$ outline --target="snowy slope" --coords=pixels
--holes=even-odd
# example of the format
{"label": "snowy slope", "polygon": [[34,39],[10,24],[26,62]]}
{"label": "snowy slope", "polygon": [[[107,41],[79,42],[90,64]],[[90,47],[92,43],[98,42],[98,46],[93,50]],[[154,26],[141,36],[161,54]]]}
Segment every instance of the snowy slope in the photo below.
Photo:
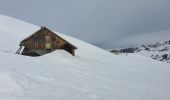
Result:
{"label": "snowy slope", "polygon": [[58,33],[60,35],[79,48],[76,51],[76,57],[71,56],[70,54],[62,50],[58,50],[49,54],[39,57],[29,57],[13,54],[18,48],[19,41],[38,29],[39,27],[2,15],[0,15],[0,57],[0,100],[169,100],[170,98],[170,77],[170,68],[169,64],[156,61],[147,58],[142,56],[133,54],[129,56],[120,55],[120,56],[114,55],[106,51],[94,46],[77,39]]}

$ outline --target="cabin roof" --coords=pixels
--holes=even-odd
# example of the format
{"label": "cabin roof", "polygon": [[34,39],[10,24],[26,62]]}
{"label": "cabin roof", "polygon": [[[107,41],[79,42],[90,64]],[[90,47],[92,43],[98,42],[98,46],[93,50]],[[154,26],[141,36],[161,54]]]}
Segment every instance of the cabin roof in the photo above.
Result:
{"label": "cabin roof", "polygon": [[45,27],[40,27],[42,28],[38,30],[26,38],[21,41],[20,44],[21,45],[23,44],[21,43],[29,39],[38,32],[44,29],[50,32],[59,37],[65,41],[75,49],[77,49],[77,47],[72,44],[57,34],[55,33],[57,32],[52,31],[49,29]]}

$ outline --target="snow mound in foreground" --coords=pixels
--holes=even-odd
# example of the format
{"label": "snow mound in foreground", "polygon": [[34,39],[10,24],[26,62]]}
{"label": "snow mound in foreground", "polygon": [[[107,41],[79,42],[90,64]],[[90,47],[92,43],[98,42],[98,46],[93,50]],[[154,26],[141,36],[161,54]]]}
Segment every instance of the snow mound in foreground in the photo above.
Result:
{"label": "snow mound in foreground", "polygon": [[18,55],[14,54],[14,53],[18,48],[19,41],[26,37],[32,33],[40,28],[22,21],[18,20],[2,15],[0,15],[0,46],[1,44],[0,53],[0,100],[169,100],[170,98],[170,77],[170,69],[169,64],[159,62],[137,55],[133,54],[129,56],[120,55],[120,56],[114,55],[106,51],[77,39],[59,33],[58,34],[79,48],[77,49],[75,58],[65,51],[61,50],[57,50],[49,54],[39,57],[30,57]]}

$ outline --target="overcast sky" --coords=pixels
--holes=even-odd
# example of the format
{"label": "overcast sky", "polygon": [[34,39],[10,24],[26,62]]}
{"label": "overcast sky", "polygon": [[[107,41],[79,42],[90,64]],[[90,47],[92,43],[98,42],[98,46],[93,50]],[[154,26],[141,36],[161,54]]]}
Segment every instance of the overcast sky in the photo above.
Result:
{"label": "overcast sky", "polygon": [[[127,43],[131,40],[130,37],[134,37],[143,35],[147,35],[147,34],[170,29],[170,0],[0,0],[0,14],[2,14],[20,19],[31,23],[36,25],[49,27],[49,28],[54,30],[80,39],[86,41],[103,48],[106,49],[114,48],[118,48],[131,45],[136,43]],[[137,42],[140,38],[139,39],[132,42]],[[169,32],[165,34],[170,34]],[[126,42],[121,42],[125,40]],[[162,35],[165,33],[161,33]]]}

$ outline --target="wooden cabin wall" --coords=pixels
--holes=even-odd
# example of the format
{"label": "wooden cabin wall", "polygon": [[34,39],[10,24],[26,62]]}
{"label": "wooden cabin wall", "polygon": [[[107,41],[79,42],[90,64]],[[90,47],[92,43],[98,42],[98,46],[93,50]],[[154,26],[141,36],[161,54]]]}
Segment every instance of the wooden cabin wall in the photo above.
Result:
{"label": "wooden cabin wall", "polygon": [[56,49],[62,48],[66,43],[64,40],[59,37],[56,37]]}
{"label": "wooden cabin wall", "polygon": [[34,45],[34,40],[33,42],[32,38],[28,39],[25,43],[25,47],[26,47],[30,50],[32,50],[34,47],[33,43]]}
{"label": "wooden cabin wall", "polygon": [[51,41],[52,49],[59,49],[66,44],[65,40],[64,40],[58,36],[51,32],[47,30],[43,31],[47,34],[45,35],[51,36]]}
{"label": "wooden cabin wall", "polygon": [[[41,49],[45,49],[45,45],[46,41],[45,36],[50,36],[51,38],[51,43],[50,41],[52,49],[59,49],[63,47],[66,43],[66,41],[65,41],[61,38],[55,35],[54,35],[51,33],[47,31],[45,32],[46,31],[42,31],[44,32],[40,31],[38,32],[29,39],[25,41],[26,48],[27,47],[30,49],[37,49],[37,50]],[[43,36],[44,40],[43,38],[43,41],[39,39],[42,39],[39,37]]]}
{"label": "wooden cabin wall", "polygon": [[[29,52],[34,52],[34,50],[42,50],[46,51],[47,47],[46,49],[47,44],[50,45],[50,48],[47,49],[53,51],[57,49],[63,49],[69,52],[74,55],[74,49],[63,39],[51,32],[47,30],[41,30],[37,32],[28,39],[24,41],[22,42],[24,42],[24,46],[29,49]],[[67,48],[65,47],[67,44]],[[69,50],[68,48],[69,45]]]}

